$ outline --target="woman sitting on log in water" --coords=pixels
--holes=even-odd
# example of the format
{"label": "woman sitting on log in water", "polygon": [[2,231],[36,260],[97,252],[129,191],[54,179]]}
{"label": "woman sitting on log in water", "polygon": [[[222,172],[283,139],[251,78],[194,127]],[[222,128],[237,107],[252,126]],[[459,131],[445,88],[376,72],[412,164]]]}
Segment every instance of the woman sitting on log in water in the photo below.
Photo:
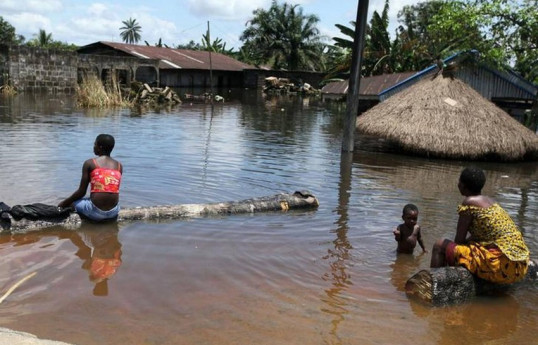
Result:
{"label": "woman sitting on log in water", "polygon": [[[73,194],[58,204],[60,208],[73,207],[80,216],[95,221],[103,221],[116,219],[119,213],[119,191],[123,170],[121,163],[110,157],[115,144],[115,140],[113,136],[108,134],[99,134],[96,138],[93,149],[98,158],[91,158],[85,161],[82,168],[82,174],[79,187]],[[87,190],[89,184],[90,186],[90,197],[85,197]]]}
{"label": "woman sitting on log in water", "polygon": [[508,284],[516,282],[524,278],[527,272],[530,254],[522,235],[508,213],[497,203],[491,198],[480,194],[487,178],[481,169],[469,167],[464,169],[461,174],[458,185],[459,191],[464,197],[462,204],[458,206],[459,218],[455,240],[442,239],[435,243],[432,251],[431,268],[446,266],[464,266],[474,275],[489,282],[501,284]]}

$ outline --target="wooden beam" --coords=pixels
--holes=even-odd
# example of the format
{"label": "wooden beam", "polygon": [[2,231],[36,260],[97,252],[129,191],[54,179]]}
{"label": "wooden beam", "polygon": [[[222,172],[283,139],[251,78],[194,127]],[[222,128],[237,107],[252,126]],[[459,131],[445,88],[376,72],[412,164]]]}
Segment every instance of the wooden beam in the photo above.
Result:
{"label": "wooden beam", "polygon": [[[314,208],[320,205],[317,198],[308,191],[298,191],[293,193],[283,193],[271,196],[262,197],[236,201],[231,201],[218,203],[196,204],[165,205],[161,206],[141,207],[121,209],[117,221],[122,222],[148,220],[172,220],[196,217],[204,217],[218,215],[223,215],[275,211],[285,211],[293,209],[301,209]],[[82,220],[78,214],[72,213],[68,218],[56,221],[45,220],[31,221],[23,219],[19,221],[11,220],[11,226],[2,228],[0,232],[22,232],[60,226],[69,229],[76,229],[82,224]]]}
{"label": "wooden beam", "polygon": [[506,285],[495,284],[485,281],[474,276],[464,267],[449,267],[433,268],[429,270],[421,270],[406,281],[405,288],[406,294],[410,297],[415,298],[433,306],[441,306],[464,303],[472,299],[476,296],[509,289],[521,284],[534,283],[538,281],[538,267],[535,261],[531,260],[526,277],[518,283]]}

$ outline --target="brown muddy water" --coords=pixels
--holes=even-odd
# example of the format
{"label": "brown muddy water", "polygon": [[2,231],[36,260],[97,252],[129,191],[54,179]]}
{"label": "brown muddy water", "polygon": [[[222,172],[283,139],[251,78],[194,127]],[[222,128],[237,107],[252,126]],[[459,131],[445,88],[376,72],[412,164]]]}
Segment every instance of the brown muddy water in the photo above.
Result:
{"label": "brown muddy water", "polygon": [[[37,274],[17,288],[0,306],[0,326],[32,333],[39,337],[84,345],[105,344],[520,344],[536,343],[538,308],[538,286],[520,286],[500,296],[481,297],[462,305],[434,309],[407,298],[402,288],[409,275],[429,266],[430,254],[396,255],[392,230],[401,220],[401,208],[408,202],[416,203],[428,249],[439,236],[453,237],[457,220],[456,207],[461,198],[456,187],[458,174],[467,162],[434,160],[367,151],[363,145],[351,155],[340,155],[343,106],[300,97],[270,98],[246,92],[228,102],[214,106],[191,104],[159,111],[103,110],[77,110],[71,99],[52,96],[22,95],[0,101],[0,200],[10,205],[40,202],[55,204],[77,189],[82,162],[91,156],[94,137],[103,131],[117,137],[113,156],[125,164],[120,204],[124,207],[228,201],[308,189],[320,199],[319,209],[158,222],[140,222],[98,226],[85,224],[77,232],[59,229],[0,235],[0,294],[33,271]],[[538,248],[538,168],[536,163],[477,163],[488,172],[487,193],[499,200],[519,225],[535,259]]]}

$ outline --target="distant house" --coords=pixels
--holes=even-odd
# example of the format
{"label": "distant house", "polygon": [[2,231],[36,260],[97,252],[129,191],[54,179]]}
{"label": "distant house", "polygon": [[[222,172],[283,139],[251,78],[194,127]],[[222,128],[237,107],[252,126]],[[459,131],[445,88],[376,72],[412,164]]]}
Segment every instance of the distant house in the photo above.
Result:
{"label": "distant house", "polygon": [[102,56],[126,58],[134,58],[132,67],[127,69],[114,66],[119,77],[127,81],[136,80],[156,85],[175,87],[206,88],[212,85],[219,88],[226,88],[245,87],[251,84],[256,85],[257,81],[248,81],[247,70],[251,71],[257,68],[222,54],[213,52],[178,49],[100,41],[82,47],[77,50],[81,61],[85,55],[88,60],[92,60],[92,56]]}
{"label": "distant house", "polygon": [[[477,58],[478,52],[474,51],[467,51],[452,55],[444,60],[445,72],[449,70],[452,76],[463,81],[474,89],[484,97],[494,103],[512,116],[519,117],[527,110],[531,108],[538,95],[538,86],[527,81],[514,72],[497,70],[479,62]],[[433,65],[419,72],[407,74],[394,74],[362,78],[359,100],[366,99],[368,107],[360,107],[364,111],[376,103],[382,102],[391,96],[427,77],[431,77],[439,71],[437,65]],[[337,84],[331,83],[326,85],[322,90],[322,94],[329,94],[333,96],[345,96],[347,92],[347,80]],[[376,87],[365,86],[374,84]]]}
{"label": "distant house", "polygon": [[[359,97],[359,111],[362,112],[372,107],[380,102],[380,98],[379,95],[384,91],[407,79],[417,72],[403,72],[401,73],[386,74],[362,78],[360,82]],[[347,94],[349,85],[347,80],[342,80],[329,83],[322,87],[321,92],[324,99],[344,99]]]}

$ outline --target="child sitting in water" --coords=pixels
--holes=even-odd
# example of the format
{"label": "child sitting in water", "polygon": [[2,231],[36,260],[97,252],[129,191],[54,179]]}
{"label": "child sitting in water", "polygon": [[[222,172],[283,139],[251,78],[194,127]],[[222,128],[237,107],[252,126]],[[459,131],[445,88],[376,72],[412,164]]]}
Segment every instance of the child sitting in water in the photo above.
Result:
{"label": "child sitting in water", "polygon": [[412,254],[417,243],[417,240],[424,253],[427,251],[422,240],[420,227],[417,223],[418,217],[418,208],[413,204],[406,204],[403,209],[402,219],[404,220],[404,223],[397,226],[393,232],[395,239],[398,242],[397,253],[405,253]]}

